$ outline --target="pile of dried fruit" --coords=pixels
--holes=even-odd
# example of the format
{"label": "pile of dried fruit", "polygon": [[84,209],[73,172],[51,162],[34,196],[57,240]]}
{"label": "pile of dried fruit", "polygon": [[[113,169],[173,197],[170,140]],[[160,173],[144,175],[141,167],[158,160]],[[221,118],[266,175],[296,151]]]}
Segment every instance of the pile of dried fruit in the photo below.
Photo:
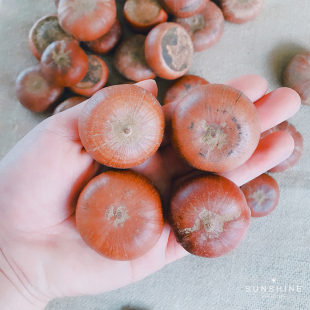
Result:
{"label": "pile of dried fruit", "polygon": [[[115,0],[54,0],[58,13],[42,17],[36,22],[30,30],[28,39],[30,49],[35,57],[40,61],[40,66],[29,68],[23,71],[17,79],[17,96],[21,103],[27,108],[35,112],[43,112],[59,102],[66,86],[75,94],[90,97],[97,91],[107,84],[109,71],[104,61],[91,53],[102,55],[114,51],[122,38],[122,26],[116,15],[116,5]],[[127,0],[123,9],[123,13],[129,27],[139,34],[130,37],[123,41],[114,54],[114,63],[117,70],[129,80],[138,82],[147,79],[151,79],[157,76],[167,79],[176,79],[185,74],[190,67],[193,57],[193,52],[201,51],[209,48],[221,38],[224,28],[224,16],[228,21],[240,23],[254,19],[261,10],[263,5],[263,0],[249,0],[240,2],[235,0],[222,1],[219,6],[208,0]],[[55,113],[62,110],[56,108]],[[167,22],[169,17],[173,22]]]}
{"label": "pile of dried fruit", "polygon": [[[41,64],[27,69],[20,74],[16,83],[18,100],[27,108],[35,112],[42,112],[57,102],[66,87],[79,96],[74,96],[61,103],[53,113],[59,113],[80,103],[90,97],[79,119],[79,132],[82,143],[88,153],[97,161],[106,166],[118,169],[128,169],[143,163],[158,150],[164,135],[165,118],[161,105],[152,94],[135,85],[118,85],[102,88],[107,84],[109,69],[101,58],[91,53],[104,54],[114,50],[114,64],[118,71],[129,80],[137,82],[158,77],[170,80],[178,79],[166,91],[163,104],[179,101],[172,118],[172,144],[187,163],[199,170],[217,173],[231,170],[245,163],[252,155],[258,144],[261,132],[257,112],[252,102],[241,92],[229,86],[208,83],[205,79],[191,75],[185,75],[192,63],[194,52],[208,49],[221,38],[224,28],[224,19],[236,23],[243,23],[255,18],[262,9],[263,0],[221,0],[219,6],[208,0],[127,0],[124,6],[124,16],[129,25],[137,34],[120,42],[122,35],[122,27],[116,16],[116,0],[61,0],[55,2],[58,9],[57,15],[45,16],[36,22],[29,33],[29,47]],[[167,214],[167,219],[178,241],[190,253],[206,257],[216,257],[228,253],[240,243],[248,230],[251,216],[264,216],[271,212],[278,203],[279,191],[276,181],[264,174],[240,188],[226,178],[213,174],[204,173],[184,181],[174,192]],[[76,212],[77,227],[84,241],[100,254],[111,259],[124,260],[134,259],[146,253],[156,244],[163,230],[164,214],[160,194],[147,178],[130,170],[111,170],[96,177],[84,188],[78,201]],[[297,162],[302,151],[302,138],[287,121],[273,130],[289,130],[297,143],[297,149],[290,159],[272,170],[281,171]],[[172,22],[167,22],[170,13]]]}

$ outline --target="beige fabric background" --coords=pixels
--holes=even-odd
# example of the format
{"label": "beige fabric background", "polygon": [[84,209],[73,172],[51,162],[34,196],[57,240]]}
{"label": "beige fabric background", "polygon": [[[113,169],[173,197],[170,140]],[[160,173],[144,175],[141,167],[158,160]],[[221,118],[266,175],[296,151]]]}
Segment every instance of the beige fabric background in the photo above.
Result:
{"label": "beige fabric background", "polygon": [[[304,155],[298,164],[285,173],[274,175],[281,187],[281,196],[279,205],[273,213],[265,218],[253,219],[248,235],[240,247],[227,256],[215,259],[205,259],[189,256],[164,268],[160,271],[140,282],[106,294],[54,300],[47,306],[47,310],[119,310],[160,310],[164,309],[181,310],[270,309],[310,309],[310,156],[310,107],[303,106],[300,112],[290,120],[304,136]],[[310,0],[265,0],[264,10],[257,20],[243,25],[237,25],[226,23],[223,37],[214,47],[196,55],[190,72],[202,76],[212,82],[220,83],[237,76],[250,73],[260,74],[268,80],[270,92],[281,85],[281,77],[284,67],[295,53],[310,49]],[[27,36],[29,29],[38,18],[55,10],[52,0],[0,0],[0,158],[4,156],[13,145],[38,123],[50,114],[35,115],[22,107],[16,99],[14,92],[14,80],[21,70],[37,62],[28,49]],[[265,293],[260,291],[255,293],[252,286],[282,286],[282,292]],[[112,71],[111,82],[119,81],[121,77]],[[295,292],[283,292],[285,286],[294,286]],[[117,0],[120,12],[124,1]],[[160,81],[159,85],[163,90],[167,82]],[[251,292],[247,292],[246,286],[251,286]],[[297,286],[301,287],[301,292],[296,292]]]}

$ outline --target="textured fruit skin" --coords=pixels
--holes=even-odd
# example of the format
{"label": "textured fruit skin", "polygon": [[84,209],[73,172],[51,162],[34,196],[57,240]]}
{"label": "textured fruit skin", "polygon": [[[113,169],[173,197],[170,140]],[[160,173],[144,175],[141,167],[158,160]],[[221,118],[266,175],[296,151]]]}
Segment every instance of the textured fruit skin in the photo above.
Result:
{"label": "textured fruit skin", "polygon": [[259,15],[263,8],[264,0],[248,0],[244,1],[236,0],[220,0],[220,6],[223,12],[225,19],[230,22],[240,24],[248,22],[255,19]]}
{"label": "textured fruit skin", "polygon": [[76,220],[77,228],[81,236],[85,243],[104,257],[115,260],[133,260],[147,253],[157,242],[160,237],[164,226],[164,222],[162,204],[160,195],[158,191],[148,179],[142,175],[132,171],[128,170],[126,171],[111,171],[105,172],[91,180],[83,190],[78,200],[76,211]]}
{"label": "textured fruit skin", "polygon": [[88,41],[84,42],[90,51],[97,54],[105,54],[109,52],[118,44],[122,37],[122,29],[121,24],[118,18],[116,18],[115,22],[109,31],[98,39],[92,41]]}
{"label": "textured fruit skin", "polygon": [[79,45],[74,42],[70,42],[63,40],[59,41],[56,41],[50,44],[45,50],[42,55],[40,65],[42,71],[48,80],[58,85],[66,87],[74,86],[82,80],[85,76],[87,72],[88,68],[88,59],[86,54]]}
{"label": "textured fruit skin", "polygon": [[[43,52],[48,45],[55,41],[64,40],[72,41],[73,40],[78,44],[77,40],[74,40],[72,36],[64,32],[61,28],[58,22],[58,19],[56,15],[46,15],[39,19],[35,23],[30,30],[28,37],[28,41],[29,47],[34,56],[40,61]],[[45,40],[40,42],[37,41],[38,31],[42,26],[45,22],[51,23],[55,26],[57,23],[56,31],[52,29],[47,30],[43,34],[45,37]],[[48,40],[46,40],[47,33],[48,35]]]}
{"label": "textured fruit skin", "polygon": [[124,40],[120,45],[115,52],[113,60],[116,68],[122,75],[128,79],[133,81],[138,82],[149,79],[154,79],[156,76],[146,62],[144,51],[145,47],[145,41],[146,37],[143,35],[137,34],[139,35],[134,35]]}
{"label": "textured fruit skin", "polygon": [[175,16],[183,18],[190,17],[194,15],[199,13],[209,1],[210,0],[159,0],[160,3],[163,7],[165,11]]}
{"label": "textured fruit skin", "polygon": [[310,106],[310,52],[303,52],[305,53],[298,54],[293,57],[286,69],[284,73],[284,85],[293,89],[300,95],[302,104]]}
{"label": "textured fruit skin", "polygon": [[181,99],[188,93],[195,88],[202,85],[210,84],[209,82],[202,78],[198,76],[192,75],[184,75],[184,76],[176,80],[166,91],[164,96],[163,103],[164,105]]}
{"label": "textured fruit skin", "polygon": [[175,23],[167,22],[158,25],[152,29],[146,37],[145,46],[145,58],[148,65],[156,75],[162,78],[170,80],[176,79],[184,75],[189,69],[193,59],[194,51],[192,42],[190,37],[184,28]]}
{"label": "textured fruit skin", "polygon": [[278,165],[269,170],[269,172],[282,172],[293,166],[298,162],[302,155],[303,149],[303,138],[302,136],[296,129],[293,125],[286,121],[284,121],[278,125],[266,131],[261,134],[261,139],[262,139],[268,135],[276,131],[283,131],[287,132],[293,137],[295,145],[294,150],[290,157]]}
{"label": "textured fruit skin", "polygon": [[109,72],[108,66],[106,64],[102,59],[94,55],[87,55],[88,61],[88,70],[85,76],[81,82],[74,86],[69,89],[77,94],[88,97],[90,97],[96,93],[99,90],[105,86],[108,80]]}
{"label": "textured fruit skin", "polygon": [[157,151],[162,141],[164,132],[164,114],[161,106],[154,96],[145,90],[135,85],[126,84],[107,87],[97,92],[93,97],[89,99],[82,112],[79,119],[79,132],[82,143],[88,153],[96,160],[102,164],[111,167],[124,169],[133,167],[142,163]]}
{"label": "textured fruit skin", "polygon": [[267,174],[263,174],[240,187],[243,192],[247,201],[247,203],[251,211],[251,217],[262,217],[267,215],[273,211],[276,207],[278,205],[280,192],[278,184],[275,179]]}
{"label": "textured fruit skin", "polygon": [[255,150],[259,141],[261,128],[258,114],[254,105],[242,92],[230,86],[218,84],[208,84],[196,88],[180,100],[174,111],[172,118],[172,142],[175,148],[191,166],[201,170],[219,173],[232,170],[246,162],[251,156]]}
{"label": "textured fruit skin", "polygon": [[58,6],[58,16],[61,27],[68,33],[73,35],[77,39],[81,41],[90,41],[98,39],[109,31],[115,22],[116,16],[116,5],[115,0],[60,0]]}
{"label": "textured fruit skin", "polygon": [[224,29],[224,18],[223,14],[221,10],[218,6],[211,1],[209,1],[200,13],[188,18],[176,18],[175,22],[179,24],[185,28],[191,37],[192,39],[195,52],[199,52],[208,49],[218,42],[222,36]]}
{"label": "textured fruit skin", "polygon": [[209,174],[210,175],[202,174],[188,179],[180,184],[173,194],[168,211],[168,221],[175,235],[177,240],[185,250],[192,254],[204,257],[218,257],[228,253],[238,246],[245,236],[250,225],[251,213],[243,194],[236,184],[221,176]]}
{"label": "textured fruit skin", "polygon": [[83,102],[88,99],[86,97],[76,96],[68,99],[59,104],[54,111],[53,115],[64,111],[77,105],[82,102]]}
{"label": "textured fruit skin", "polygon": [[[124,11],[124,16],[126,20],[130,26],[135,32],[142,33],[147,33],[158,24],[162,23],[167,21],[168,17],[167,13],[165,12],[156,0],[127,0],[124,6],[123,13]],[[157,13],[155,17],[154,12],[154,7]],[[140,13],[140,15],[136,13]]]}
{"label": "textured fruit skin", "polygon": [[62,94],[65,88],[54,84],[48,81],[42,72],[39,65],[37,65],[26,69],[19,74],[16,80],[16,94],[18,99],[23,106],[32,111],[37,113],[42,112],[49,108]]}

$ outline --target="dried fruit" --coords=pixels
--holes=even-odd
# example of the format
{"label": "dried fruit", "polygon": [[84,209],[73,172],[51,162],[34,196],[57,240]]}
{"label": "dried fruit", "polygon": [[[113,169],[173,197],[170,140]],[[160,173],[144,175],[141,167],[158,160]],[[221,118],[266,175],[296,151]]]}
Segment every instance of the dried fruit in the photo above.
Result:
{"label": "dried fruit", "polygon": [[169,13],[175,16],[177,16],[183,18],[189,17],[194,15],[200,12],[209,1],[210,0],[160,0],[160,2],[164,9]]}
{"label": "dried fruit", "polygon": [[188,93],[195,88],[199,86],[209,84],[209,82],[202,78],[198,76],[192,75],[184,75],[184,76],[176,80],[166,91],[164,96],[163,103],[164,105],[181,99]]}
{"label": "dried fruit", "polygon": [[116,7],[115,0],[60,0],[58,7],[58,16],[61,27],[68,33],[71,34],[80,41],[90,41],[98,39],[109,31],[115,22],[116,16]]}
{"label": "dried fruit", "polygon": [[287,132],[293,137],[295,145],[294,150],[291,156],[281,163],[268,171],[273,172],[282,172],[295,165],[299,160],[302,154],[303,148],[303,138],[301,134],[297,131],[293,125],[286,121],[285,121],[280,124],[266,131],[261,134],[261,139],[262,139],[268,135],[276,131],[285,131]]}
{"label": "dried fruit", "polygon": [[293,89],[300,95],[302,104],[306,105],[310,105],[310,52],[303,52],[305,53],[298,54],[293,58],[287,67],[284,74],[284,84],[288,87]]}
{"label": "dried fruit", "polygon": [[40,66],[42,71],[48,80],[58,85],[67,87],[76,85],[78,83],[84,78],[87,72],[88,68],[88,59],[85,53],[76,43],[62,40],[60,41],[56,41],[50,44],[45,50],[42,55],[41,62]]}
{"label": "dried fruit", "polygon": [[251,212],[251,217],[262,217],[267,215],[275,209],[278,204],[279,200],[279,187],[277,181],[267,174],[263,174],[240,187],[244,194]]}
{"label": "dried fruit", "polygon": [[216,43],[222,36],[224,28],[224,17],[222,12],[217,5],[210,1],[209,1],[201,12],[191,17],[185,18],[178,18],[174,21],[179,24],[185,28],[188,32],[191,37],[193,42],[194,50],[197,52],[208,49]]}
{"label": "dried fruit", "polygon": [[166,22],[168,17],[167,13],[162,9],[157,0],[127,0],[124,6],[124,16],[127,21],[131,27],[133,29],[137,32],[146,33],[149,31],[155,26],[160,23]]}
{"label": "dried fruit", "polygon": [[126,171],[109,171],[103,173],[91,180],[83,190],[78,200],[76,212],[76,218],[77,228],[84,241],[92,248],[100,254],[110,259],[119,260],[133,260],[147,253],[157,242],[162,232],[164,224],[162,204],[160,195],[158,191],[147,178],[133,171],[128,170]]}
{"label": "dried fruit", "polygon": [[135,85],[126,84],[107,87],[97,92],[93,97],[89,99],[83,110],[79,120],[79,132],[82,143],[88,153],[90,153],[94,159],[104,165],[116,168],[130,168],[140,164],[156,152],[162,142],[164,130],[164,115],[161,107],[159,103],[153,95],[145,90]]}
{"label": "dried fruit", "polygon": [[178,78],[184,75],[189,69],[193,59],[194,50],[193,49],[193,45],[190,37],[184,28],[175,23],[162,23],[153,28],[148,35],[145,42],[145,56],[147,63],[154,73],[160,77],[169,80]]}
{"label": "dried fruit", "polygon": [[142,35],[134,35],[124,40],[120,45],[116,51],[114,55],[114,64],[118,71],[129,80],[132,80],[137,82],[149,79],[152,79],[156,77],[154,73],[150,68],[146,62],[144,51],[145,41],[146,37]]}
{"label": "dried fruit", "polygon": [[217,84],[210,84],[197,87],[179,101],[172,118],[172,142],[175,147],[189,164],[198,169],[213,172],[221,172],[233,170],[247,161],[253,153],[258,144],[260,135],[260,124],[258,115],[255,107],[251,101],[240,91],[230,86]]}
{"label": "dried fruit", "polygon": [[118,43],[121,40],[122,36],[122,28],[119,19],[116,19],[115,22],[109,31],[98,39],[92,41],[88,41],[84,42],[90,51],[97,54],[105,54],[112,50]]}
{"label": "dried fruit", "polygon": [[53,114],[56,114],[64,111],[75,106],[84,101],[88,99],[87,98],[79,96],[74,96],[76,97],[72,97],[64,101],[57,106]]}
{"label": "dried fruit", "polygon": [[100,58],[94,55],[88,55],[88,70],[83,80],[76,85],[70,88],[74,93],[89,97],[96,93],[99,90],[104,87],[107,82],[109,74],[109,70],[105,62]]}
{"label": "dried fruit", "polygon": [[176,237],[176,240],[189,252],[195,255],[206,257],[218,257],[228,253],[238,246],[245,236],[248,230],[250,223],[251,213],[243,194],[236,184],[221,176],[211,175],[199,175],[188,179],[180,184],[173,194],[168,211],[168,221]]}
{"label": "dried fruit", "polygon": [[[67,40],[69,41],[74,40],[72,36],[66,33],[61,27],[58,21],[58,17],[55,15],[48,15],[39,19],[32,27],[29,33],[28,39],[29,47],[34,56],[40,61],[42,54],[49,44],[56,41],[63,40]],[[76,42],[78,45],[77,41]]]}
{"label": "dried fruit", "polygon": [[54,84],[48,81],[42,72],[38,65],[26,69],[19,74],[16,81],[16,91],[17,97],[21,104],[31,111],[36,112],[43,112],[48,108],[60,97],[63,92],[64,88]]}
{"label": "dried fruit", "polygon": [[263,9],[264,0],[220,0],[220,5],[224,15],[225,19],[230,22],[239,24],[248,22],[255,19]]}

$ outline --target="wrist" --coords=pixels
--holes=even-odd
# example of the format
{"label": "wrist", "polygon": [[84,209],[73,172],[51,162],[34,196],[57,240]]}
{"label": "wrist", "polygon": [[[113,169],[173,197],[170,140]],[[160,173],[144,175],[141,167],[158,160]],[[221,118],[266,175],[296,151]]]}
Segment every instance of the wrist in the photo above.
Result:
{"label": "wrist", "polygon": [[48,300],[44,301],[38,299],[31,295],[31,293],[26,291],[23,287],[13,283],[4,273],[0,268],[0,309],[3,310],[43,310],[47,304]]}

